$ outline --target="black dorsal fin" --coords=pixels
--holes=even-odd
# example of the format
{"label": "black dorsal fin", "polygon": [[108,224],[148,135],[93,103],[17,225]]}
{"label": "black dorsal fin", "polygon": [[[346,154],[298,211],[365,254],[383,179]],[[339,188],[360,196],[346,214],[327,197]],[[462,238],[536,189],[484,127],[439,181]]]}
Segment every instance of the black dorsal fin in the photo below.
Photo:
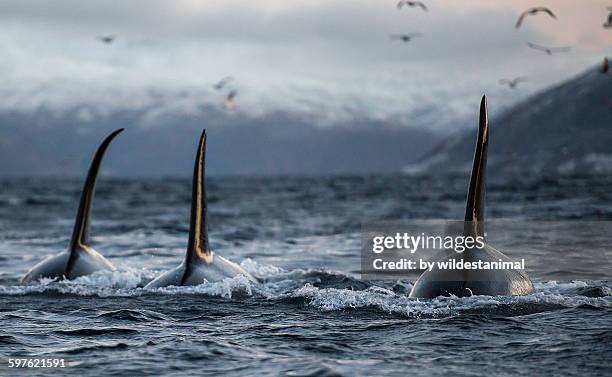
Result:
{"label": "black dorsal fin", "polygon": [[197,151],[194,168],[192,187],[191,217],[190,226],[189,239],[185,261],[188,266],[199,261],[210,261],[211,253],[208,242],[207,223],[207,203],[205,183],[205,163],[206,141],[207,137],[205,128],[201,135]]}
{"label": "black dorsal fin", "polygon": [[105,138],[98,148],[90,165],[89,169],[82,191],[78,211],[76,216],[74,228],[70,245],[70,250],[73,252],[80,249],[89,243],[89,231],[91,216],[91,210],[95,189],[96,180],[105,151],[115,136],[125,129],[121,128],[113,132]]}
{"label": "black dorsal fin", "polygon": [[477,142],[476,144],[469,188],[467,199],[465,218],[466,225],[463,232],[467,235],[480,236],[484,237],[484,227],[485,195],[486,168],[489,133],[486,96],[483,95],[480,106],[480,112]]}

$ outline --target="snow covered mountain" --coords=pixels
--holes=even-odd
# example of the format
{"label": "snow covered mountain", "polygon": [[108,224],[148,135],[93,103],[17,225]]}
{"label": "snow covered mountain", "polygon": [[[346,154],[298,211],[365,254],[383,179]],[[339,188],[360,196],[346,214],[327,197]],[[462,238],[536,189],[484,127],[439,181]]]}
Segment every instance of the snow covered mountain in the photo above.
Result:
{"label": "snow covered mountain", "polygon": [[[536,174],[540,175],[612,173],[612,72],[602,73],[599,66],[590,69],[574,78],[530,97],[510,108],[498,116],[489,115],[490,133],[488,168],[491,174]],[[407,165],[404,169],[405,173],[418,174],[425,174],[429,172],[465,172],[470,170],[476,140],[477,112],[474,112],[474,129],[451,137],[439,144],[415,163]],[[490,103],[489,108],[496,105]]]}
{"label": "snow covered mountain", "polygon": [[213,175],[307,175],[396,173],[408,163],[413,161],[443,138],[438,134],[421,129],[395,125],[385,121],[362,119],[324,126],[316,125],[316,119],[309,119],[294,113],[279,112],[256,116],[238,113],[228,113],[211,108],[192,114],[170,113],[151,117],[149,112],[140,110],[127,110],[94,116],[85,116],[87,107],[69,111],[53,112],[44,111],[0,113],[0,176],[65,175],[82,175],[89,163],[92,153],[106,134],[121,126],[127,130],[115,140],[105,159],[102,172],[122,176],[190,176],[196,145],[203,127],[208,129],[207,172]]}

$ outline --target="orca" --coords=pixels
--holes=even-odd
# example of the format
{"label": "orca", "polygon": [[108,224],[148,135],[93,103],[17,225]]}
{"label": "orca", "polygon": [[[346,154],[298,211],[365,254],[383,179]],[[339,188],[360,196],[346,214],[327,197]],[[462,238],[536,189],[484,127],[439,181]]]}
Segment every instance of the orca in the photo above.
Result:
{"label": "orca", "polygon": [[171,286],[190,286],[202,284],[204,281],[213,282],[221,281],[225,278],[242,275],[252,282],[257,282],[257,279],[238,265],[216,254],[211,250],[208,238],[207,221],[207,203],[205,183],[205,158],[207,134],[205,128],[201,135],[196,155],[193,175],[190,228],[187,248],[184,260],[180,265],[164,273],[147,284],[144,289]]}
{"label": "orca", "polygon": [[102,270],[115,271],[113,264],[92,248],[89,244],[89,230],[91,219],[91,209],[95,191],[96,180],[105,151],[113,139],[125,129],[121,128],[113,132],[105,138],[98,148],[91,163],[85,180],[75,221],[72,237],[68,248],[59,254],[49,257],[37,264],[24,275],[21,280],[22,284],[33,282],[43,278],[50,278],[59,280],[64,279],[70,280]]}
{"label": "orca", "polygon": [[[414,284],[409,296],[415,298],[431,298],[454,295],[460,297],[476,295],[524,295],[534,292],[533,284],[527,275],[523,270],[509,269],[488,270],[478,269],[467,269],[445,270],[434,268],[423,273]],[[468,193],[463,231],[463,236],[481,237],[485,240],[484,224],[486,164],[489,136],[489,129],[486,96],[483,96],[481,101],[478,133]],[[441,260],[446,261],[450,258],[461,259],[465,262],[476,262],[480,259],[484,262],[512,262],[512,260],[501,252],[484,241],[484,247],[480,248],[474,247],[466,250],[462,253],[452,252]]]}

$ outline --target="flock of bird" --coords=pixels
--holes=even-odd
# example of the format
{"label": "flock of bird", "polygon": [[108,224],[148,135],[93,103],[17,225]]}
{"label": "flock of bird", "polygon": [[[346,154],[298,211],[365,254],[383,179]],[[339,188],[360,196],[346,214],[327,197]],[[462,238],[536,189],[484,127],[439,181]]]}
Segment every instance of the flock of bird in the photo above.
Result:
{"label": "flock of bird", "polygon": [[[556,16],[550,8],[538,6],[530,8],[520,14],[515,24],[515,29],[519,29],[523,24],[528,16],[535,16],[539,14],[547,15],[552,19],[557,20]],[[571,50],[571,46],[555,47],[546,46],[530,42],[527,42],[527,46],[532,49],[543,52],[548,55],[552,55],[555,53],[567,52]],[[397,9],[400,10],[405,7],[421,8],[424,11],[428,11],[428,7],[421,1],[416,1],[400,0],[397,4]],[[417,32],[403,34],[391,34],[390,39],[400,41],[406,43],[410,42],[413,38],[422,36],[422,34]],[[528,81],[525,77],[518,77],[511,79],[500,79],[499,84],[506,85],[511,89],[515,89],[520,82]],[[612,7],[608,7],[609,14],[603,26],[605,28],[612,28]],[[609,63],[607,58],[604,58],[601,70],[604,73],[608,72]]]}
{"label": "flock of bird", "polygon": [[[237,88],[231,85],[235,80],[231,75],[223,78],[213,85],[214,89],[224,94],[224,107],[228,110],[233,110],[235,107],[235,99],[238,94]],[[543,7],[533,7],[526,10],[520,14],[515,24],[515,29],[519,29],[523,24],[527,17],[542,14],[547,15],[556,21],[556,15],[549,8]],[[551,47],[529,42],[527,42],[527,46],[532,49],[543,52],[549,55],[556,53],[567,52],[571,50],[571,46],[557,47]],[[405,7],[408,8],[418,8],[426,12],[430,9],[421,1],[400,0],[397,4],[397,9],[400,10]],[[390,39],[407,43],[418,37],[422,37],[422,33],[417,32],[401,34],[390,34]],[[499,85],[506,85],[511,89],[515,89],[519,83],[527,81],[526,77],[517,77],[512,79],[499,79]],[[113,35],[100,35],[95,38],[105,44],[112,44],[117,38]],[[607,7],[609,13],[603,27],[607,29],[612,29],[612,7]],[[607,58],[604,58],[601,69],[601,73],[607,73],[609,69],[609,62]]]}
{"label": "flock of bird", "polygon": [[[237,88],[229,88],[230,84],[234,81],[234,77],[228,76],[223,78],[213,85],[213,88],[218,91],[224,93],[224,105],[225,109],[229,110],[233,110],[235,107],[235,99],[238,94]],[[99,41],[105,44],[109,44],[113,43],[117,38],[113,35],[100,35],[95,38]]]}

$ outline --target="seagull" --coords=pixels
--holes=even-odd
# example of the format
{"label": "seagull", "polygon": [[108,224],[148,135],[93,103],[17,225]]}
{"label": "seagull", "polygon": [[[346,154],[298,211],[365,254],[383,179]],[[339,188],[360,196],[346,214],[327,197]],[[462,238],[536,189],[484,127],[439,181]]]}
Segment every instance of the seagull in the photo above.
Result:
{"label": "seagull", "polygon": [[234,79],[233,78],[232,76],[227,76],[223,78],[214,85],[215,90],[219,90],[223,89],[226,84],[227,84]]}
{"label": "seagull", "polygon": [[601,71],[603,73],[607,73],[609,69],[609,62],[607,57],[605,57],[602,64]]}
{"label": "seagull", "polygon": [[238,94],[237,90],[231,90],[226,96],[224,104],[226,109],[231,110],[235,108],[235,104],[234,99],[237,95]]}
{"label": "seagull", "polygon": [[416,1],[400,0],[397,4],[397,9],[400,9],[404,6],[414,7],[417,6],[421,8],[425,11],[428,11],[428,9],[424,3],[420,1]]}
{"label": "seagull", "polygon": [[524,77],[517,77],[513,79],[503,79],[499,80],[499,84],[504,85],[508,85],[509,88],[513,89],[521,82],[527,81],[528,80]]}
{"label": "seagull", "polygon": [[104,36],[98,36],[95,38],[106,44],[110,44],[111,43],[115,40],[115,36],[111,35],[108,35]]}
{"label": "seagull", "polygon": [[609,14],[607,18],[607,20],[603,25],[604,28],[612,28],[612,7],[608,7]]}
{"label": "seagull", "polygon": [[568,51],[572,48],[568,46],[566,47],[548,47],[535,44],[531,43],[532,42],[527,42],[528,47],[529,47],[536,50],[542,51],[549,55],[552,55],[553,53],[562,52],[566,52]]}
{"label": "seagull", "polygon": [[390,39],[395,40],[399,40],[405,43],[410,42],[413,38],[422,36],[422,34],[417,32],[413,33],[405,34],[394,34],[390,35]]}
{"label": "seagull", "polygon": [[553,12],[549,9],[545,7],[535,7],[527,10],[522,13],[519,17],[515,25],[515,28],[518,29],[521,25],[523,22],[524,18],[528,15],[535,15],[540,12],[544,12],[548,14],[554,19],[556,19],[556,17]]}

